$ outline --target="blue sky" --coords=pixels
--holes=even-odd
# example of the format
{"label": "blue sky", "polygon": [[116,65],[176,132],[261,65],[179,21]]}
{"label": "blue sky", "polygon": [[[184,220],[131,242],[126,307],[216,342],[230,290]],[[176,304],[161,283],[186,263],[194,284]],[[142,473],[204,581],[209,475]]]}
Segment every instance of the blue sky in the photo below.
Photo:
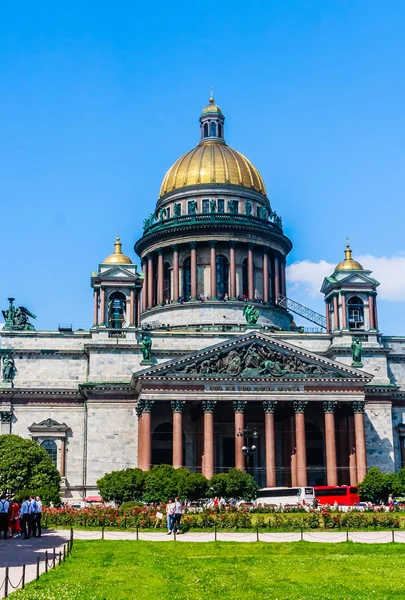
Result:
{"label": "blue sky", "polygon": [[319,290],[325,270],[342,259],[346,235],[350,238],[355,257],[363,256],[381,282],[379,299],[380,327],[387,334],[405,334],[405,243],[403,235],[405,171],[405,75],[405,3],[373,1],[227,1],[214,5],[185,2],[134,3],[22,2],[2,5],[0,23],[0,106],[2,117],[0,144],[0,194],[2,205],[2,269],[0,303],[6,309],[9,294],[38,315],[37,329],[56,329],[59,322],[73,323],[74,328],[88,328],[93,318],[90,273],[110,253],[118,229],[126,252],[133,256],[133,244],[140,235],[143,218],[153,210],[164,173],[179,155],[196,145],[199,136],[198,117],[213,84],[216,99],[226,115],[226,137],[229,143],[249,157],[262,173],[274,209],[282,216],[286,233],[293,240],[289,292],[295,299],[323,311]]}

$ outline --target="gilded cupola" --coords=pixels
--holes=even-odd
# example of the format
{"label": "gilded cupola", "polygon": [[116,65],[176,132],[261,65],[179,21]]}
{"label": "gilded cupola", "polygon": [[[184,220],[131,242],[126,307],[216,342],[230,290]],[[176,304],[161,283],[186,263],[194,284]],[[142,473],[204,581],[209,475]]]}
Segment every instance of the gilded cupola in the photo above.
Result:
{"label": "gilded cupola", "polygon": [[349,241],[347,239],[346,245],[345,252],[344,250],[345,255],[345,259],[336,265],[335,271],[357,270],[364,270],[362,265],[357,261],[352,258],[352,251],[350,247]]}
{"label": "gilded cupola", "polygon": [[128,264],[132,264],[132,260],[126,255],[122,253],[122,244],[119,237],[117,237],[114,246],[114,252],[107,257],[102,263]]}

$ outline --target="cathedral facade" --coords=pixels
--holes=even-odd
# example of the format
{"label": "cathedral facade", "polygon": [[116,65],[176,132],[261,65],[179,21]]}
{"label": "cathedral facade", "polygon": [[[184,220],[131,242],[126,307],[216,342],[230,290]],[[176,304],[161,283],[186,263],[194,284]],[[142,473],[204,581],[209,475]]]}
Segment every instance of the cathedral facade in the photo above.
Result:
{"label": "cathedral facade", "polygon": [[[134,244],[140,268],[124,253],[118,237],[113,251],[90,276],[93,293],[93,326],[87,331],[60,328],[56,331],[36,331],[30,322],[34,315],[10,299],[1,335],[0,432],[35,439],[51,456],[61,473],[63,497],[68,501],[97,493],[97,480],[107,472],[136,466],[146,470],[157,464],[183,465],[208,477],[234,467],[250,471],[261,486],[355,485],[372,465],[390,473],[405,466],[405,337],[384,337],[378,327],[377,283],[368,269],[353,259],[349,244],[332,274],[319,284],[325,299],[325,315],[319,315],[287,297],[286,260],[293,244],[283,232],[282,218],[271,207],[262,176],[247,158],[224,142],[225,117],[212,97],[200,116],[200,143],[177,160],[164,177],[155,209],[145,220],[143,236]],[[307,330],[294,324],[293,311],[318,326]]]}

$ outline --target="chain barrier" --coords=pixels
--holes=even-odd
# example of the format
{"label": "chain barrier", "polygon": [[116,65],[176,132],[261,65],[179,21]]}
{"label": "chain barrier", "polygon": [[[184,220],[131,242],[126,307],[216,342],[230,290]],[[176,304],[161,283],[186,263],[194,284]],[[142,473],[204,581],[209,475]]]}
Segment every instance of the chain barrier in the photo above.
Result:
{"label": "chain barrier", "polygon": [[269,533],[265,532],[260,532],[260,536],[270,537],[275,535],[279,536],[281,535],[284,537],[280,538],[276,538],[282,541],[284,539],[291,539],[295,537],[295,536],[299,536],[302,534],[299,532],[288,533],[280,532],[273,532]]}
{"label": "chain barrier", "polygon": [[[380,540],[385,539],[386,541],[388,534],[390,538],[392,534],[388,532],[377,538],[374,537],[362,538],[351,533],[349,533],[349,540],[352,541],[356,539],[361,542],[366,540],[370,540],[371,542],[372,543],[377,542]],[[388,540],[386,543],[390,542],[392,540]]]}
{"label": "chain barrier", "polygon": [[[315,533],[311,532],[304,532],[303,535],[310,536],[315,540],[313,541],[318,541],[322,542],[327,535],[331,535],[333,536],[333,540],[331,540],[331,543],[340,543],[340,541],[348,541],[347,540],[347,538],[346,533],[330,532]],[[310,540],[311,538],[308,540],[308,538],[304,541],[311,541]],[[339,535],[342,539],[340,540],[338,538]]]}
{"label": "chain barrier", "polygon": [[80,533],[77,532],[77,530],[75,530],[75,537],[86,540],[87,539],[102,539],[102,531],[97,531],[92,534],[87,532],[84,533],[84,535]]}

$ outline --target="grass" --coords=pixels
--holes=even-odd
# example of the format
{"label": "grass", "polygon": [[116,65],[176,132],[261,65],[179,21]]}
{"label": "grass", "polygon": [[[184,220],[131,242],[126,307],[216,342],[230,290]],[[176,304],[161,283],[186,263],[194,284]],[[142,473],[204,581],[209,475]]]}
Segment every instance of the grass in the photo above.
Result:
{"label": "grass", "polygon": [[15,600],[211,600],[219,598],[223,600],[313,600],[328,600],[403,599],[405,595],[405,545],[381,545],[345,543],[337,544],[307,543],[254,543],[222,542],[212,543],[120,541],[76,541],[72,554],[67,561],[14,595]]}

